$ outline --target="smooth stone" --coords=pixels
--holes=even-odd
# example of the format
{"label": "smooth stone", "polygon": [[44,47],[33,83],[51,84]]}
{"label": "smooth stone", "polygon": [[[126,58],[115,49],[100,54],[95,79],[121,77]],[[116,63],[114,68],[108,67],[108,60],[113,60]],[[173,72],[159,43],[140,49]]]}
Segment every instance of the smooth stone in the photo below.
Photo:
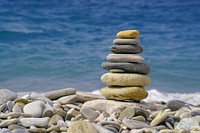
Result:
{"label": "smooth stone", "polygon": [[156,126],[160,124],[162,122],[167,118],[168,114],[167,112],[159,112],[157,116],[151,121],[150,125],[151,127]]}
{"label": "smooth stone", "polygon": [[0,133],[12,133],[9,129],[5,128],[3,128],[1,129],[0,127]]}
{"label": "smooth stone", "polygon": [[66,88],[64,89],[60,89],[52,91],[47,92],[43,95],[46,97],[52,100],[54,100],[64,96],[72,95],[76,93],[76,90],[73,88]]}
{"label": "smooth stone", "polygon": [[50,133],[48,132],[53,133],[51,132],[55,133],[53,132],[58,133],[60,133],[60,127],[56,125],[57,126],[52,126],[47,129],[47,132]]}
{"label": "smooth stone", "polygon": [[91,100],[93,101],[88,101],[83,104],[82,107],[86,107],[90,108],[94,110],[97,110],[101,112],[106,112],[110,114],[112,114],[112,113],[117,111],[123,108],[132,107],[137,107],[147,109],[149,109],[149,104],[145,103],[141,103],[129,102],[125,102],[110,100]]}
{"label": "smooth stone", "polygon": [[175,111],[186,105],[193,106],[194,106],[194,105],[178,100],[171,100],[166,103],[166,104],[170,110],[171,109],[173,111]]}
{"label": "smooth stone", "polygon": [[98,131],[90,122],[86,121],[74,121],[76,122],[72,122],[72,123],[69,127],[67,131],[67,133],[98,133]]}
{"label": "smooth stone", "polygon": [[128,73],[133,73],[144,74],[148,74],[150,72],[150,68],[147,64],[139,63],[127,63],[125,62],[121,63],[107,62],[103,62],[102,64],[102,68],[109,71],[110,70],[115,69],[119,69],[124,71]]}
{"label": "smooth stone", "polygon": [[91,109],[86,107],[82,107],[80,111],[81,114],[91,121],[94,121],[99,115],[99,113]]}
{"label": "smooth stone", "polygon": [[32,117],[32,115],[30,114],[23,113],[15,112],[11,112],[8,114],[10,118],[14,118],[25,117]]}
{"label": "smooth stone", "polygon": [[182,107],[176,111],[177,112],[173,115],[176,117],[180,117],[183,113],[188,112],[192,111],[191,110],[191,108],[187,106],[184,106]]}
{"label": "smooth stone", "polygon": [[20,121],[21,125],[25,127],[35,126],[38,127],[46,127],[47,126],[49,122],[49,118],[47,117],[43,117],[45,118],[21,118]]}
{"label": "smooth stone", "polygon": [[146,98],[148,94],[146,90],[142,87],[111,87],[107,86],[107,87],[101,89],[100,91],[103,96],[107,98],[105,99],[116,100],[141,100]]}
{"label": "smooth stone", "polygon": [[47,103],[51,105],[53,105],[53,102],[48,98],[47,98],[44,96],[40,94],[33,92],[29,94],[30,96],[30,100],[35,101],[37,100],[42,101],[45,103]]}
{"label": "smooth stone", "polygon": [[120,38],[128,39],[137,38],[139,36],[140,32],[137,30],[123,30],[125,31],[121,31],[117,33],[117,37]]}
{"label": "smooth stone", "polygon": [[136,117],[132,117],[131,120],[144,121],[146,120],[145,117],[141,116],[134,116]]}
{"label": "smooth stone", "polygon": [[43,113],[43,110],[45,106],[45,103],[42,101],[33,101],[33,102],[26,104],[23,109],[24,113],[30,114],[34,117],[41,117]]}
{"label": "smooth stone", "polygon": [[46,131],[46,129],[44,128],[38,128],[34,126],[31,126],[29,130],[29,132],[34,133],[45,133]]}
{"label": "smooth stone", "polygon": [[123,118],[122,123],[128,127],[128,128],[133,129],[147,128],[150,127],[147,123],[140,121],[133,120],[129,119],[124,119]]}
{"label": "smooth stone", "polygon": [[17,98],[14,100],[14,104],[16,104],[18,102],[25,103],[23,104],[28,104],[29,102],[27,99],[23,98]]}
{"label": "smooth stone", "polygon": [[26,128],[17,124],[10,124],[8,127],[8,129],[12,130],[11,131],[15,129],[24,129]]}
{"label": "smooth stone", "polygon": [[0,128],[8,127],[8,126],[12,124],[16,124],[20,121],[17,119],[10,119],[6,120],[2,120],[0,123]]}
{"label": "smooth stone", "polygon": [[119,45],[139,45],[140,44],[140,40],[136,39],[123,39],[117,38],[113,40],[113,43]]}
{"label": "smooth stone", "polygon": [[109,85],[110,86],[146,86],[150,84],[150,78],[148,76],[139,74],[135,74],[119,73],[121,74],[115,73],[105,73],[105,74],[101,76],[101,81],[105,84]]}
{"label": "smooth stone", "polygon": [[114,46],[110,46],[109,48],[113,53],[118,54],[138,54],[143,52],[143,48],[139,46],[133,45],[112,45]]}
{"label": "smooth stone", "polygon": [[20,110],[24,110],[23,109],[25,105],[25,104],[21,102],[17,102],[13,105],[18,106],[22,109]]}
{"label": "smooth stone", "polygon": [[56,114],[54,115],[50,118],[49,124],[52,125],[57,125],[57,121],[62,120],[63,122],[63,118],[59,115]]}
{"label": "smooth stone", "polygon": [[144,58],[142,56],[135,54],[108,54],[106,58],[109,62],[127,62],[140,63],[144,61]]}
{"label": "smooth stone", "polygon": [[12,101],[9,101],[5,104],[7,104],[8,111],[11,112],[13,107],[14,107],[14,105]]}
{"label": "smooth stone", "polygon": [[52,106],[51,105],[47,103],[47,105],[46,103],[43,111],[42,117],[52,117],[53,115],[54,110]]}
{"label": "smooth stone", "polygon": [[73,115],[74,117],[80,114],[81,113],[73,108],[71,108],[71,109],[67,111],[67,114]]}
{"label": "smooth stone", "polygon": [[125,71],[120,69],[112,69],[111,68],[110,73],[125,73]]}
{"label": "smooth stone", "polygon": [[142,108],[134,108],[135,112],[135,115],[138,116],[142,116],[146,118],[148,118],[150,115],[150,111]]}
{"label": "smooth stone", "polygon": [[14,92],[7,89],[1,89],[0,92],[0,104],[6,103],[6,102],[15,100],[17,98],[17,94]]}
{"label": "smooth stone", "polygon": [[65,96],[58,99],[58,101],[62,103],[63,104],[71,104],[71,103],[73,104],[77,102],[84,103],[84,102],[93,100],[98,99],[106,99],[99,95],[85,93],[81,92],[77,92],[77,94],[68,96]]}
{"label": "smooth stone", "polygon": [[25,129],[14,129],[12,133],[30,133]]}
{"label": "smooth stone", "polygon": [[15,112],[22,113],[22,110],[16,103],[12,109],[12,112]]}
{"label": "smooth stone", "polygon": [[196,116],[200,116],[200,110],[192,110],[190,113],[191,118],[192,117]]}
{"label": "smooth stone", "polygon": [[195,117],[191,117],[191,119],[198,122],[199,124],[200,122],[200,116],[193,116]]}
{"label": "smooth stone", "polygon": [[129,107],[127,108],[121,112],[118,119],[121,120],[126,119],[124,118],[131,119],[135,114],[135,110],[132,108]]}
{"label": "smooth stone", "polygon": [[98,131],[98,133],[113,133],[113,132],[107,129],[102,126],[99,125],[95,123],[93,123],[93,125]]}
{"label": "smooth stone", "polygon": [[189,118],[185,118],[181,120],[175,128],[176,129],[182,129],[186,131],[188,131],[192,128],[191,127],[195,126],[199,126],[199,123],[198,122],[193,120],[194,119]]}
{"label": "smooth stone", "polygon": [[177,130],[171,129],[164,129],[160,130],[160,133],[181,133]]}

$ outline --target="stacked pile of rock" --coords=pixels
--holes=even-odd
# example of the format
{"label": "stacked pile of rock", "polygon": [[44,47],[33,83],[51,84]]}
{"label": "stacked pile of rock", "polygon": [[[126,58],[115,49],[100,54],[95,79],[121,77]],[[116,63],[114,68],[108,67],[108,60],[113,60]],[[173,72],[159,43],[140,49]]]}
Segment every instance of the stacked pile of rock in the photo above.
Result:
{"label": "stacked pile of rock", "polygon": [[144,88],[143,86],[146,86],[150,84],[150,78],[146,75],[150,72],[150,68],[147,64],[141,63],[145,60],[142,56],[138,55],[143,52],[143,51],[142,47],[138,46],[140,44],[140,40],[136,39],[139,35],[139,31],[137,30],[124,30],[126,31],[121,31],[117,33],[117,38],[113,40],[114,45],[109,48],[113,53],[108,55],[106,58],[109,62],[106,62],[102,63],[102,67],[105,69],[110,71],[110,73],[107,73],[103,75],[102,74],[101,81],[107,85],[109,85],[101,90],[102,95],[108,99],[117,100],[131,100],[138,101],[143,99],[147,97],[148,93],[147,92]]}

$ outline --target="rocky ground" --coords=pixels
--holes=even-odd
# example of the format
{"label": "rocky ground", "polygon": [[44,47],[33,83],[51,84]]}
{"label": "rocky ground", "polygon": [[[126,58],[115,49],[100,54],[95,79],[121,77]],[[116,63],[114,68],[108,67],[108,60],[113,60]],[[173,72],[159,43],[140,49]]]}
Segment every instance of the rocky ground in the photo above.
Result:
{"label": "rocky ground", "polygon": [[166,103],[162,102],[158,102],[146,103],[144,102],[122,101],[105,100],[103,96],[79,92],[72,88],[63,89],[47,92],[43,95],[35,93],[31,93],[18,98],[16,93],[9,90],[3,89],[0,90],[0,133],[26,133],[30,132],[37,133],[87,133],[159,133],[200,133],[200,106],[196,106],[177,100],[172,100]]}

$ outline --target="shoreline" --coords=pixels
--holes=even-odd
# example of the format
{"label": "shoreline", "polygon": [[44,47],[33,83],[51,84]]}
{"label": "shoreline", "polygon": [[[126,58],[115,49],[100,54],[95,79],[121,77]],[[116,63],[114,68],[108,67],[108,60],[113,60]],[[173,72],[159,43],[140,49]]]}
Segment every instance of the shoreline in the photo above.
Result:
{"label": "shoreline", "polygon": [[[170,100],[174,100],[178,99],[182,101],[184,101],[188,103],[196,105],[200,105],[200,92],[187,93],[173,92],[161,92],[155,89],[150,89],[152,90],[147,90],[148,94],[148,95],[149,96],[142,101],[149,102],[168,102]],[[18,96],[20,97],[27,94],[32,93],[37,93],[43,96],[46,92],[36,92],[33,91],[29,92],[17,92]],[[77,91],[80,92],[89,93],[94,94],[101,95],[99,90],[95,90],[90,92],[86,91]]]}

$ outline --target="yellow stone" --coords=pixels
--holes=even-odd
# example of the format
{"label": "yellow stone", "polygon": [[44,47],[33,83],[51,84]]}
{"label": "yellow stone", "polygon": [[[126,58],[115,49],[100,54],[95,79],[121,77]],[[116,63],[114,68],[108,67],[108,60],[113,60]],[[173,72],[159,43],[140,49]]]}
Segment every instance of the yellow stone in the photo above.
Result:
{"label": "yellow stone", "polygon": [[26,99],[22,98],[18,98],[14,100],[14,104],[16,104],[18,102],[25,103],[23,104],[28,104],[30,102]]}
{"label": "yellow stone", "polygon": [[142,87],[104,87],[106,88],[102,88],[100,91],[103,96],[107,98],[105,99],[120,100],[141,100],[146,98],[148,94],[146,90]]}
{"label": "yellow stone", "polygon": [[67,131],[67,133],[98,133],[98,131],[90,122],[86,121],[74,121],[76,122],[72,122],[72,123],[69,127]]}
{"label": "yellow stone", "polygon": [[117,37],[119,38],[130,39],[137,38],[139,35],[140,34],[138,30],[123,30],[125,31],[121,31],[117,33]]}
{"label": "yellow stone", "polygon": [[159,112],[157,116],[151,121],[150,126],[153,126],[151,127],[159,125],[162,121],[166,119],[168,115],[168,112]]}

